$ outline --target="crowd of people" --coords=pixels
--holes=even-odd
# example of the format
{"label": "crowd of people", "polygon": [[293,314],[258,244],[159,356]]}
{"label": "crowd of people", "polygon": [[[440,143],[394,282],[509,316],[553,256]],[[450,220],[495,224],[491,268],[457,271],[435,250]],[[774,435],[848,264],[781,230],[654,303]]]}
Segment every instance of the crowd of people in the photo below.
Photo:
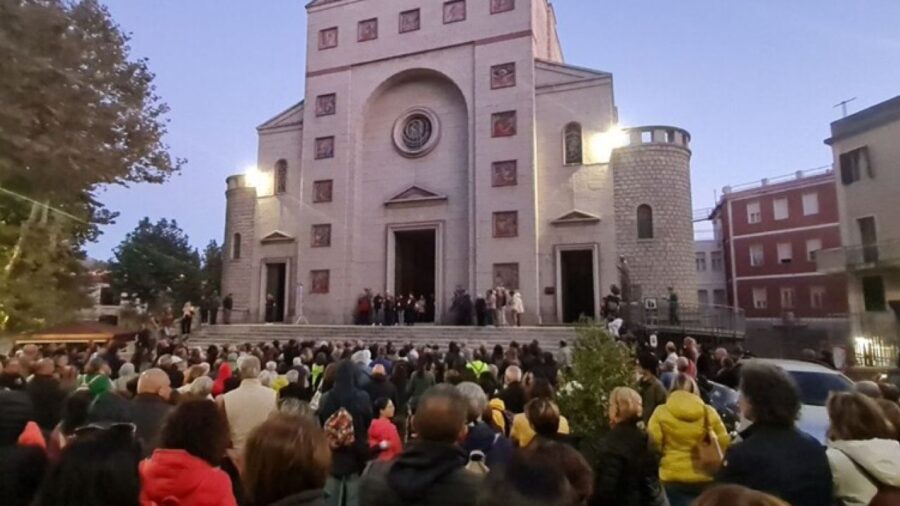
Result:
{"label": "crowd of people", "polygon": [[[452,343],[446,349],[422,345],[276,342],[199,349],[176,337],[138,348],[127,358],[117,342],[97,349],[26,345],[4,358],[0,379],[0,502],[5,505],[250,505],[254,506],[531,505],[577,506],[788,505],[799,506],[896,504],[900,475],[900,392],[888,385],[860,383],[857,391],[832,394],[826,407],[831,423],[827,448],[795,427],[801,400],[792,379],[778,367],[750,361],[737,367],[726,349],[704,354],[692,338],[680,348],[669,342],[657,354],[645,349],[634,351],[639,379],[608,392],[608,410],[593,415],[608,419],[610,431],[598,441],[585,440],[570,424],[556,399],[567,390],[566,371],[573,366],[573,347],[562,342],[557,353],[544,352],[537,342],[489,348]],[[718,412],[705,402],[704,380],[732,376],[741,393],[740,414],[751,424],[739,434],[729,433]]]}
{"label": "crowd of people", "polygon": [[[448,312],[450,324],[460,326],[521,326],[525,310],[521,293],[499,286],[488,290],[483,295],[473,298],[465,289],[458,287],[454,292]],[[368,288],[358,297],[354,311],[354,323],[358,325],[389,326],[413,325],[417,323],[431,322],[435,321],[435,295],[394,295],[388,291],[383,294],[373,292]]]}

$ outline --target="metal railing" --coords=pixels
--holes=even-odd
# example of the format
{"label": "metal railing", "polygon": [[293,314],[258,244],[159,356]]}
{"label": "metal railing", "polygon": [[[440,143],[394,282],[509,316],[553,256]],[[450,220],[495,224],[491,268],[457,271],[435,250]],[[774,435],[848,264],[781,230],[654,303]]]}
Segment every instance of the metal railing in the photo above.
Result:
{"label": "metal railing", "polygon": [[842,272],[852,270],[882,268],[895,266],[900,268],[900,238],[866,245],[854,245],[819,251],[815,254],[818,272]]}
{"label": "metal railing", "polygon": [[672,312],[668,300],[648,299],[641,302],[635,302],[623,305],[622,312],[623,319],[629,324],[642,326],[652,330],[660,330],[721,336],[729,336],[742,337],[746,330],[746,319],[743,309],[728,306],[710,305],[690,305],[678,304]]}

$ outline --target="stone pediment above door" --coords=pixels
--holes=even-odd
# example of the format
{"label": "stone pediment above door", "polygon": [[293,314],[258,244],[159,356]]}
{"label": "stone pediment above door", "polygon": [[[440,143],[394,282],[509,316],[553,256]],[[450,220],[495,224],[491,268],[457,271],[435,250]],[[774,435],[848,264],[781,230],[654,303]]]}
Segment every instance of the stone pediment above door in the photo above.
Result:
{"label": "stone pediment above door", "polygon": [[392,197],[383,203],[386,207],[399,206],[410,206],[430,204],[444,202],[448,199],[447,195],[437,193],[417,185],[413,185]]}
{"label": "stone pediment above door", "polygon": [[559,217],[551,222],[552,224],[557,226],[572,225],[591,224],[600,222],[602,220],[599,216],[589,213],[577,210],[573,210]]}
{"label": "stone pediment above door", "polygon": [[260,242],[264,244],[279,243],[285,243],[294,242],[295,238],[287,234],[278,230],[276,230],[263,237]]}

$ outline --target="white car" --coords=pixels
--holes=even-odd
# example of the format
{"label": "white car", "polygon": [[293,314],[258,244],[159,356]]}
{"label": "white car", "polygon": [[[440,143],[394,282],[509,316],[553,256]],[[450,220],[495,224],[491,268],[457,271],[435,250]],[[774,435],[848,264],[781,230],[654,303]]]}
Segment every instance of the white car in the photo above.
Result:
{"label": "white car", "polygon": [[827,433],[829,426],[829,420],[825,405],[830,392],[842,392],[852,390],[854,386],[854,382],[840,372],[819,364],[804,361],[773,359],[748,359],[741,362],[742,364],[753,363],[763,363],[775,365],[786,371],[794,380],[799,389],[802,404],[800,418],[797,425],[799,429],[811,435],[820,441],[824,445],[827,441]]}

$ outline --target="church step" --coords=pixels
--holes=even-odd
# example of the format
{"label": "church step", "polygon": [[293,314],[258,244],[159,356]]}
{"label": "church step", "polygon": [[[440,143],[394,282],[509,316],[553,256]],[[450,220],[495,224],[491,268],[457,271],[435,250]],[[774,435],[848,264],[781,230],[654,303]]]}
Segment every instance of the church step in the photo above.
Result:
{"label": "church step", "polygon": [[286,341],[292,339],[299,341],[362,341],[370,344],[392,342],[399,345],[408,343],[423,344],[435,344],[445,349],[452,340],[470,346],[479,346],[483,344],[489,347],[499,344],[507,346],[512,340],[524,345],[536,339],[546,351],[556,351],[561,340],[572,341],[576,336],[575,328],[566,327],[450,327],[422,325],[405,327],[280,325],[216,325],[199,328],[188,342],[190,346],[199,346],[270,342],[274,340]]}

